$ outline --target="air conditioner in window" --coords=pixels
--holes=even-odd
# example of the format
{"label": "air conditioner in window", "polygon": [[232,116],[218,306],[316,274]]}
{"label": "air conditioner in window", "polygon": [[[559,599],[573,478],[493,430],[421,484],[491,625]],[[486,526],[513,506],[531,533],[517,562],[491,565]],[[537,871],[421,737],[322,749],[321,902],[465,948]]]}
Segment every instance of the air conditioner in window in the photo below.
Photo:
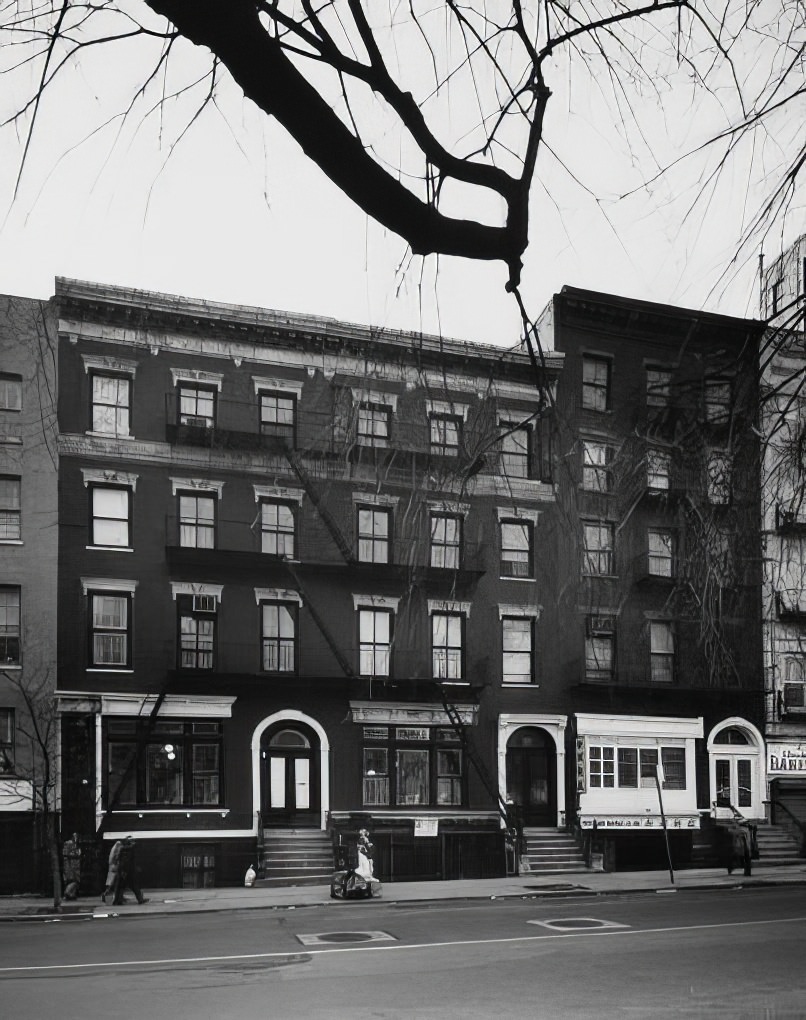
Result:
{"label": "air conditioner in window", "polygon": [[194,595],[192,601],[192,608],[193,612],[202,613],[216,613],[216,597],[213,595],[205,594],[203,595]]}
{"label": "air conditioner in window", "polygon": [[587,618],[587,629],[588,635],[603,634],[612,634],[615,629],[615,620],[613,616],[594,615]]}

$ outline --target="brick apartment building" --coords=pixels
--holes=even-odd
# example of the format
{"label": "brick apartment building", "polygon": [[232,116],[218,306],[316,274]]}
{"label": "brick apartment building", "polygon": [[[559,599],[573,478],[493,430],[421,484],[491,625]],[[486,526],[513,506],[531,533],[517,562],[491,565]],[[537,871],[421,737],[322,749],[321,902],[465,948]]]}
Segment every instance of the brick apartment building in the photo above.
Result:
{"label": "brick apartment building", "polygon": [[[43,797],[51,808],[55,806],[57,741],[51,694],[56,684],[56,573],[57,541],[56,332],[48,303],[21,297],[0,297],[0,895],[38,888],[47,865],[41,854]],[[49,763],[55,766],[50,779],[44,770]]]}
{"label": "brick apartment building", "polygon": [[560,660],[566,683],[556,706],[569,715],[569,735],[576,747],[575,790],[569,793],[569,812],[589,846],[604,853],[606,867],[663,866],[663,842],[655,766],[663,765],[662,797],[677,861],[684,864],[708,838],[710,822],[729,803],[754,820],[763,818],[765,793],[763,677],[760,618],[761,550],[759,524],[758,345],[762,324],[565,287],[552,301],[537,326],[542,343],[565,356],[557,397],[559,441],[556,562],[562,618]]}
{"label": "brick apartment building", "polygon": [[562,357],[551,353],[536,372],[525,353],[58,278],[60,476],[59,497],[59,702],[63,716],[63,825],[112,839],[131,833],[138,839],[145,885],[240,883],[247,865],[265,853],[268,878],[291,873],[270,850],[280,835],[305,830],[327,848],[365,825],[372,829],[378,874],[393,878],[503,874],[502,798],[507,787],[530,823],[557,827],[565,822],[565,709],[559,691],[556,642],[562,627],[545,549],[554,503],[549,398],[561,373]]}

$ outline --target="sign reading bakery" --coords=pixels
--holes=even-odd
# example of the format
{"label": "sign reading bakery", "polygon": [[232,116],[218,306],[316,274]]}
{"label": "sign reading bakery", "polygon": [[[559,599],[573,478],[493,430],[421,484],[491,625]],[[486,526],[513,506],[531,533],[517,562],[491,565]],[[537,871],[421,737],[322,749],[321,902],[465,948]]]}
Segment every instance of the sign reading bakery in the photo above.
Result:
{"label": "sign reading bakery", "polygon": [[791,775],[795,773],[802,773],[806,779],[806,745],[791,743],[777,743],[769,742],[767,746],[767,770],[769,775]]}

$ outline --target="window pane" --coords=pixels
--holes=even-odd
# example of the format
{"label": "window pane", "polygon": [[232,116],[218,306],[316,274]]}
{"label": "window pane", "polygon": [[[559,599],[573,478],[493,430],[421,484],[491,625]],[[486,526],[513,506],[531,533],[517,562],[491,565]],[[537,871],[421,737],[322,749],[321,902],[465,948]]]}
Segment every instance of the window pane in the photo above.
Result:
{"label": "window pane", "polygon": [[364,804],[371,806],[387,805],[389,801],[388,750],[384,748],[364,748],[363,785],[363,796]]}
{"label": "window pane", "polygon": [[397,804],[401,806],[410,805],[424,805],[429,803],[429,751],[424,749],[420,750],[408,749],[397,751]]}
{"label": "window pane", "polygon": [[663,789],[681,790],[686,789],[685,748],[663,747],[661,751],[661,761],[664,772]]}
{"label": "window pane", "polygon": [[668,577],[673,577],[673,535],[672,531],[650,530],[648,534],[648,563],[649,573],[655,576]]}
{"label": "window pane", "polygon": [[183,756],[181,744],[167,743],[165,744],[148,744],[146,750],[145,801],[150,804],[178,804],[183,802]]}
{"label": "window pane", "polygon": [[619,787],[633,788],[638,786],[638,753],[636,748],[618,748],[618,783]]}
{"label": "window pane", "polygon": [[738,759],[737,764],[738,800],[738,807],[749,807],[752,803],[752,779],[751,762],[747,759]]}
{"label": "window pane", "polygon": [[129,489],[102,488],[96,487],[92,489],[93,525],[92,541],[94,545],[117,546],[129,546]]}
{"label": "window pane", "polygon": [[0,410],[5,410],[20,411],[22,402],[22,381],[20,376],[15,376],[5,375],[0,377]]}
{"label": "window pane", "polygon": [[0,590],[0,662],[7,665],[20,663],[20,589],[4,588]]}
{"label": "window pane", "polygon": [[136,803],[136,745],[132,743],[108,742],[107,796],[106,807],[114,803],[122,806]]}
{"label": "window pane", "polygon": [[219,804],[220,772],[219,762],[220,756],[220,748],[218,744],[194,744],[192,748],[192,803],[202,805],[215,805]]}

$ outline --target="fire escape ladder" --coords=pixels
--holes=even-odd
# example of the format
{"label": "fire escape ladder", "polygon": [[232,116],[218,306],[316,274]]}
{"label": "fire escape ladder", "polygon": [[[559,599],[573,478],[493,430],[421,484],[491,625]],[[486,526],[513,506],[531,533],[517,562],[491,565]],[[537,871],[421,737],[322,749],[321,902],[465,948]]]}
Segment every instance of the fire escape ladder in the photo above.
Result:
{"label": "fire escape ladder", "polygon": [[347,564],[352,564],[355,560],[352,548],[345,538],[340,528],[321,499],[316,486],[305,469],[299,457],[293,450],[285,448],[285,455],[292,469],[310,498],[318,513],[331,535],[340,553]]}
{"label": "fire escape ladder", "polygon": [[345,676],[351,679],[355,679],[356,675],[328,628],[324,620],[317,610],[315,604],[303,583],[293,563],[286,561],[285,565],[290,573],[306,607],[337,661]]}
{"label": "fire escape ladder", "polygon": [[457,707],[448,698],[445,688],[439,685],[443,707],[453,729],[460,739],[462,747],[482,782],[489,795],[497,802],[498,810],[506,828],[511,828],[510,812],[506,801],[502,796],[497,784],[493,779],[483,760],[479,754],[468,728],[465,724]]}

